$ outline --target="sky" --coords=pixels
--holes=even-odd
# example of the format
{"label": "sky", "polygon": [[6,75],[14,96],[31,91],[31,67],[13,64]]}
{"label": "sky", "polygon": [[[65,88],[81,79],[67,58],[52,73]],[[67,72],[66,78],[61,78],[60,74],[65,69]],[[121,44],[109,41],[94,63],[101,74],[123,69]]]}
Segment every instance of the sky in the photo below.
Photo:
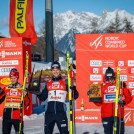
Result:
{"label": "sky", "polygon": [[[53,0],[53,14],[59,13],[63,13],[70,10],[77,12],[84,12],[82,11],[94,13],[99,16],[101,16],[103,10],[107,9],[112,12],[113,11],[117,9],[124,10],[125,10],[129,13],[134,15],[134,0]],[[10,11],[9,6],[10,0],[0,0],[1,1],[0,14],[0,33],[1,33],[9,37],[10,37],[9,32],[9,13]],[[39,25],[40,27],[41,22],[45,19],[45,0],[33,0],[33,7],[34,23],[36,32],[39,32],[40,30]]]}

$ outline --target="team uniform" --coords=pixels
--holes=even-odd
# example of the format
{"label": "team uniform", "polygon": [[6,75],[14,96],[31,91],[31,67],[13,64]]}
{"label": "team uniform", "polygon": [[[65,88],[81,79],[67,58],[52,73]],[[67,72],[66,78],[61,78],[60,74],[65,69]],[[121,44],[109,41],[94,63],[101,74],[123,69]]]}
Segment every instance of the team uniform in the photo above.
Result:
{"label": "team uniform", "polygon": [[[96,105],[101,106],[101,114],[103,126],[104,126],[105,134],[112,134],[113,132],[114,117],[115,115],[115,105],[116,89],[116,83],[112,85],[108,84],[110,83],[106,83],[102,85],[102,103],[95,103]],[[131,102],[132,101],[132,97],[130,92],[126,87],[121,90],[123,90],[123,94],[122,94],[124,97],[123,102],[124,100],[126,105],[127,104]],[[121,119],[122,117],[121,126],[121,134],[124,134],[124,120],[123,122],[124,114],[124,105],[122,108],[121,105],[118,105],[118,117],[120,117],[120,114],[119,109],[121,109]],[[119,100],[120,98],[120,93],[119,95]],[[118,130],[117,128],[117,132],[118,134]]]}
{"label": "team uniform", "polygon": [[[114,72],[112,68],[108,67],[107,71],[106,69],[105,78],[106,82],[101,85],[102,98],[102,102],[98,102],[94,103],[98,106],[101,106],[101,113],[102,121],[104,129],[105,134],[113,134],[114,119],[115,113],[115,109],[116,91],[116,78]],[[119,126],[121,129],[120,134],[124,134],[124,120],[123,122],[124,114],[124,106],[132,101],[132,97],[130,92],[128,88],[127,90],[126,83],[125,85],[124,81],[122,86],[119,90],[119,95],[118,110],[117,127],[117,134],[119,134]],[[121,124],[119,124],[119,120],[121,117]],[[123,95],[123,100],[121,99],[122,97]]]}
{"label": "team uniform", "polygon": [[[45,134],[52,134],[55,123],[56,123],[60,132],[60,134],[69,134],[68,127],[68,122],[66,114],[66,106],[65,102],[67,93],[68,91],[68,87],[65,80],[64,81],[60,75],[59,77],[55,78],[53,76],[52,80],[48,81],[45,87],[45,88],[39,96],[38,94],[38,98],[42,101],[45,101],[48,97],[48,102],[46,106],[45,107],[45,126],[44,128]],[[76,99],[78,98],[78,94],[77,90],[74,90],[74,99]]]}
{"label": "team uniform", "polygon": [[[16,134],[19,132],[20,115],[20,107],[22,92],[22,85],[18,83],[14,84],[11,84],[4,88],[2,93],[0,95],[0,103],[2,103],[5,99],[5,105],[3,113],[3,123],[2,128],[3,134],[10,134],[11,129],[12,125],[14,126]],[[27,105],[29,100],[27,99],[29,98],[25,97],[25,104]],[[22,129],[21,134],[23,134],[23,126]]]}

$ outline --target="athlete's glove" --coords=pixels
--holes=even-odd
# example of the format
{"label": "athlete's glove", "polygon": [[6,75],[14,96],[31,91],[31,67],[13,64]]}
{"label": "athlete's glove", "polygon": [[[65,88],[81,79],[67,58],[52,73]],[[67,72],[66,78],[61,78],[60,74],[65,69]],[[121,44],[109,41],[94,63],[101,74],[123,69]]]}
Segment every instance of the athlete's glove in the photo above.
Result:
{"label": "athlete's glove", "polygon": [[120,99],[118,103],[122,106],[123,106],[127,103],[125,101],[121,100]]}
{"label": "athlete's glove", "polygon": [[3,91],[3,90],[0,86],[0,95]]}
{"label": "athlete's glove", "polygon": [[93,93],[89,90],[88,89],[87,95],[89,96],[89,95]]}
{"label": "athlete's glove", "polygon": [[76,90],[76,86],[70,86],[70,90],[71,88],[74,92]]}
{"label": "athlete's glove", "polygon": [[124,81],[123,83],[123,87],[125,88],[126,87],[126,83]]}

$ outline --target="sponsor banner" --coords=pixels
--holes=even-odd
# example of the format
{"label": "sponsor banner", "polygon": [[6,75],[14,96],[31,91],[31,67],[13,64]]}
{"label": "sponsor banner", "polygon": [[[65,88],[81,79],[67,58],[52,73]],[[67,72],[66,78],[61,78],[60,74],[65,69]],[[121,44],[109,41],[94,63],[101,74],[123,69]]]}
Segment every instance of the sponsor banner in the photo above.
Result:
{"label": "sponsor banner", "polygon": [[10,77],[1,77],[0,75],[1,80],[0,78],[0,82],[2,86],[3,87],[8,85],[12,83],[11,82],[9,78]]}
{"label": "sponsor banner", "polygon": [[122,67],[122,65],[123,67],[125,63],[123,62],[125,61],[118,61],[118,66]]}
{"label": "sponsor banner", "polygon": [[128,68],[126,67],[120,67],[120,75],[127,75],[128,73]]}
{"label": "sponsor banner", "polygon": [[90,66],[92,66],[97,67],[98,65],[98,67],[101,66],[102,66],[102,61],[100,60],[90,60]]}
{"label": "sponsor banner", "polygon": [[134,88],[134,82],[128,82],[129,84],[129,88]]}
{"label": "sponsor banner", "polygon": [[120,81],[127,81],[127,75],[120,75]]}
{"label": "sponsor banner", "polygon": [[16,68],[14,67],[0,67],[0,76],[9,76],[9,73],[12,68]]}
{"label": "sponsor banner", "polygon": [[[12,68],[14,68],[18,69],[19,73],[19,81],[17,81],[21,84],[23,84],[24,76],[25,67],[26,59],[26,53],[29,53],[29,68],[28,72],[31,73],[31,45],[27,45],[30,41],[30,39],[19,37],[15,37],[13,38],[0,38],[0,87],[3,88],[7,86],[12,83],[11,82],[9,77],[9,73]],[[28,108],[25,108],[25,114],[27,115],[31,115],[32,113],[32,104],[31,102]],[[1,110],[0,111],[0,116],[4,115],[3,114],[4,102],[0,105]],[[33,95],[29,94],[30,100],[32,100],[32,96]],[[26,45],[22,45],[24,44],[22,43],[26,41],[27,41]],[[30,79],[27,79],[27,83],[28,81]],[[25,105],[24,107],[26,107]]]}
{"label": "sponsor banner", "polygon": [[130,67],[134,67],[134,60],[128,60],[128,66]]}
{"label": "sponsor banner", "polygon": [[125,109],[124,118],[124,122],[126,126],[134,126],[134,110],[129,109]]}
{"label": "sponsor banner", "polygon": [[21,57],[22,55],[22,51],[20,50],[5,50],[7,51],[3,50],[5,51],[0,51],[0,59],[3,58],[8,58],[9,59],[15,57]]}
{"label": "sponsor banner", "polygon": [[6,61],[0,61],[0,65],[2,66],[13,65],[18,65],[19,63],[19,61],[17,60],[8,60]]}
{"label": "sponsor banner", "polygon": [[128,75],[128,81],[134,81],[134,75]]}
{"label": "sponsor banner", "polygon": [[4,48],[2,49],[7,48],[13,47],[14,49],[16,47],[16,43],[14,42],[11,41],[13,40],[7,41],[1,40],[0,43],[0,48]]}
{"label": "sponsor banner", "polygon": [[102,69],[99,67],[90,67],[90,73],[95,74],[101,74],[102,73]]}
{"label": "sponsor banner", "polygon": [[76,111],[75,114],[76,114],[75,117],[75,121],[79,123],[90,123],[88,122],[92,123],[96,123],[101,122],[101,118],[100,115],[101,117],[100,111],[81,111],[83,112]]}
{"label": "sponsor banner", "polygon": [[[134,47],[131,42],[134,42],[134,33],[124,33],[120,34],[76,34],[76,62],[77,70],[76,81],[77,89],[79,92],[79,97],[77,100],[77,109],[81,109],[81,102],[83,98],[84,105],[88,110],[92,109],[94,110],[99,109],[94,103],[90,102],[89,101],[89,96],[88,98],[87,93],[89,86],[89,84],[98,82],[102,84],[105,80],[105,73],[107,68],[109,67],[113,68],[115,72],[115,77],[117,74],[117,66],[120,66],[120,80],[125,82],[132,92],[133,92],[134,86],[133,88],[134,76],[134,60],[131,58],[134,57]],[[109,96],[109,92],[108,92],[106,97],[104,98],[108,100],[108,101],[113,99],[114,101],[114,96]],[[132,100],[132,102],[125,107],[127,108],[134,108],[134,100]],[[112,88],[107,91],[114,91],[116,89],[112,89]],[[81,111],[78,112],[82,113]]]}
{"label": "sponsor banner", "polygon": [[90,81],[102,81],[102,75],[90,75]]}
{"label": "sponsor banner", "polygon": [[11,37],[26,37],[31,39],[31,44],[35,44],[37,40],[37,38],[34,26],[33,15],[33,0],[10,0],[10,15],[9,30]]}
{"label": "sponsor banner", "polygon": [[115,62],[113,61],[115,60],[103,60],[103,67],[107,66],[106,67],[108,66],[113,67],[114,67]]}

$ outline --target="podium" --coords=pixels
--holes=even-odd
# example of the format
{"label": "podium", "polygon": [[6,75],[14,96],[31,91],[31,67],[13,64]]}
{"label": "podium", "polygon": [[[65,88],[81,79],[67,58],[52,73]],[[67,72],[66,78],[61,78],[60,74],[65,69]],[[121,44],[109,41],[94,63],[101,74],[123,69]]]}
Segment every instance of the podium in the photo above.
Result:
{"label": "podium", "polygon": [[[9,77],[9,73],[12,68],[17,68],[19,72],[19,78],[18,82],[23,85],[23,80],[25,71],[26,57],[26,53],[30,54],[29,55],[29,59],[28,70],[30,74],[31,72],[31,40],[29,38],[19,37],[14,37],[10,38],[0,38],[0,85],[2,89],[11,83]],[[28,109],[24,106],[25,111],[24,109],[26,115],[31,115],[32,113],[32,104],[31,102],[28,108]],[[4,115],[3,114],[4,102],[0,105],[0,116]],[[29,94],[30,100],[32,103],[32,96],[33,95]],[[27,78],[27,84],[28,82],[30,78]]]}

